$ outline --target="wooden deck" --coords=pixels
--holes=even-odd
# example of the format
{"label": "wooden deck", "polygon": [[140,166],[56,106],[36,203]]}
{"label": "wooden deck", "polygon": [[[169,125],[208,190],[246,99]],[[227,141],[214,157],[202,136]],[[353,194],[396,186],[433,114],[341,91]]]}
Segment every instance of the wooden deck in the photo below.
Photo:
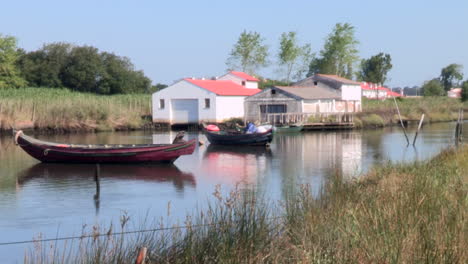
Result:
{"label": "wooden deck", "polygon": [[279,124],[283,125],[294,124],[301,124],[304,126],[304,130],[323,130],[352,129],[354,126],[354,117],[355,113],[347,112],[345,113],[285,113],[265,114],[261,116],[260,122],[262,123]]}

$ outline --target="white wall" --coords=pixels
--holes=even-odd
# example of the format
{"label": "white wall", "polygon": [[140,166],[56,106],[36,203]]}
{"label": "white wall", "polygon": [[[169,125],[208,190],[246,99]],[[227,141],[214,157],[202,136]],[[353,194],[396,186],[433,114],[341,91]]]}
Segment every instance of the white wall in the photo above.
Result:
{"label": "white wall", "polygon": [[361,101],[362,94],[361,87],[360,85],[347,85],[343,84],[341,88],[342,96],[342,100],[346,100]]}
{"label": "white wall", "polygon": [[245,96],[218,96],[216,99],[216,104],[218,107],[218,109],[216,109],[216,116],[217,122],[221,122],[226,119],[236,117],[243,118],[244,116],[244,102]]}
{"label": "white wall", "polygon": [[[199,119],[203,121],[214,121],[216,118],[216,94],[192,84],[184,80],[182,80],[162,90],[157,92],[152,95],[152,112],[153,122],[167,123],[171,123],[171,99],[198,99],[199,105]],[[165,106],[163,110],[159,108],[160,99],[165,99]],[[205,98],[210,98],[210,108],[205,108]]]}
{"label": "white wall", "polygon": [[245,85],[244,86],[247,88],[251,88],[255,89],[258,88],[258,82],[252,81],[246,81],[243,79],[237,76],[230,73],[220,77],[218,80],[229,80],[239,85],[243,85],[242,82],[243,81],[245,81]]}

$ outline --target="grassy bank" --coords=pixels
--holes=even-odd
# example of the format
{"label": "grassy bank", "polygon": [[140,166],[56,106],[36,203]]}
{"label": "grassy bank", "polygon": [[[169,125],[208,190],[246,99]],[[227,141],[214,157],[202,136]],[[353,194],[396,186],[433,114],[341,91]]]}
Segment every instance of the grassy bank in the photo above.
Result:
{"label": "grassy bank", "polygon": [[[32,254],[27,257],[27,263],[133,263],[136,258],[137,248],[148,247],[148,263],[468,263],[468,161],[468,146],[461,149],[446,151],[429,161],[407,165],[394,165],[390,164],[375,168],[358,180],[344,182],[338,177],[331,179],[324,189],[320,200],[312,196],[307,185],[302,187],[298,196],[274,205],[267,203],[248,192],[235,191],[227,198],[220,197],[218,190],[214,194],[218,201],[206,210],[187,218],[183,224],[189,228],[176,228],[163,231],[145,232],[134,235],[109,235],[112,231],[96,227],[90,231],[91,239],[80,239],[75,250],[36,245]],[[128,219],[124,217],[120,227],[124,229]],[[138,229],[150,229],[145,224]]]}
{"label": "grassy bank", "polygon": [[[460,100],[446,97],[421,97],[419,98],[402,98],[397,100],[401,115],[404,120],[419,120],[422,114],[425,114],[425,122],[440,122],[453,121],[457,119],[458,109],[463,108],[468,112],[468,102],[463,104]],[[358,114],[355,120],[356,127],[380,127],[394,124],[398,124],[399,120],[397,110],[393,99],[388,99],[384,101],[378,100],[370,100],[363,98],[362,107],[362,113]]]}
{"label": "grassy bank", "polygon": [[7,130],[13,128],[22,129],[33,128],[39,130],[66,131],[91,131],[114,130],[130,129],[141,128],[144,124],[143,116],[147,116],[151,114],[150,95],[122,95],[102,96],[98,95],[74,92],[64,89],[38,88],[26,88],[22,89],[0,89],[0,130]]}

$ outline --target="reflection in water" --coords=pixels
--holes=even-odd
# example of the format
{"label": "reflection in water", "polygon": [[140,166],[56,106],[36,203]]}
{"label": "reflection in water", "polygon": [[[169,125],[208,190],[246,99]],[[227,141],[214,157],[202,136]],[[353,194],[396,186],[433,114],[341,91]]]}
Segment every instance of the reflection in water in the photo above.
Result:
{"label": "reflection in water", "polygon": [[204,154],[202,168],[204,172],[208,177],[212,177],[225,183],[238,184],[256,184],[259,176],[265,175],[265,171],[269,160],[271,159],[272,153],[270,148],[263,146],[219,146],[210,144],[207,148]]}
{"label": "reflection in water", "polygon": [[346,179],[358,176],[362,169],[362,134],[358,132],[315,132],[292,135],[278,135],[275,139],[274,152],[278,157],[278,169],[281,170],[281,189],[282,197],[292,196],[297,195],[299,185],[304,184],[310,184],[317,195],[325,180],[331,175],[336,174]]}
{"label": "reflection in water", "polygon": [[[157,182],[172,182],[178,192],[184,191],[184,186],[188,185],[192,187],[196,187],[196,182],[192,173],[187,173],[180,170],[174,165],[158,164],[153,165],[149,164],[127,164],[123,165],[111,164],[100,165],[100,179],[110,178],[122,180],[152,181]],[[18,175],[18,181],[19,185],[23,185],[27,182],[33,179],[44,179],[58,183],[67,181],[68,182],[72,179],[78,181],[85,179],[94,179],[96,167],[94,164],[71,164],[39,163],[25,170]]]}

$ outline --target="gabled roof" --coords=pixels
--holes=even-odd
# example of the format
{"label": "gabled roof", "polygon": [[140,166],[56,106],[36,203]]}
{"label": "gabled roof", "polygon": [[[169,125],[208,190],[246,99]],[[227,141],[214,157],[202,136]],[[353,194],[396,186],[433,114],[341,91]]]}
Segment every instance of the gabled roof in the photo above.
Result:
{"label": "gabled roof", "polygon": [[386,92],[390,91],[390,89],[385,87],[374,85],[376,84],[370,84],[366,82],[365,82],[361,84],[361,88],[364,90],[379,90],[388,91]]}
{"label": "gabled roof", "polygon": [[361,85],[361,83],[341,77],[337,75],[323,74],[316,74],[316,76],[326,78],[331,79],[335,81],[339,82],[343,84],[350,84]]}
{"label": "gabled roof", "polygon": [[260,89],[256,89],[246,88],[231,81],[227,80],[205,80],[185,78],[184,80],[201,88],[205,89],[214,93],[218,95],[229,96],[248,96],[253,95],[261,91]]}
{"label": "gabled roof", "polygon": [[243,79],[247,81],[253,81],[257,82],[260,81],[256,78],[243,72],[231,71],[229,73]]}
{"label": "gabled roof", "polygon": [[322,87],[313,86],[313,87],[291,86],[276,86],[273,88],[276,88],[283,91],[287,93],[295,96],[301,99],[311,100],[318,99],[341,99],[341,96],[339,92],[335,90],[329,89]]}

